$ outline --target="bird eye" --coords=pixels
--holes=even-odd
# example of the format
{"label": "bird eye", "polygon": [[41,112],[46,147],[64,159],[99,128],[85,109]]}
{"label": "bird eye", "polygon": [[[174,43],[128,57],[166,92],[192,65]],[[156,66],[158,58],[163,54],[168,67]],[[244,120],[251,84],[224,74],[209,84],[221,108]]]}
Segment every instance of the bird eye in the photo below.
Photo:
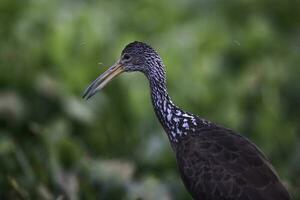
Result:
{"label": "bird eye", "polygon": [[128,54],[124,54],[123,56],[123,60],[128,60],[132,57]]}

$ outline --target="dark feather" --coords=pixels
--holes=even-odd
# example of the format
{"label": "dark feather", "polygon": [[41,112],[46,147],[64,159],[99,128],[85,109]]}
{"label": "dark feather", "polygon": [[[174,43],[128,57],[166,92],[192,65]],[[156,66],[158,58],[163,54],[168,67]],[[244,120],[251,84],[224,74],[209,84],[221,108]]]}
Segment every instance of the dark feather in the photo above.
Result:
{"label": "dark feather", "polygon": [[290,199],[289,194],[281,183],[277,175],[266,158],[254,144],[245,138],[236,134],[230,130],[217,126],[211,126],[210,130],[198,130],[196,133],[182,139],[176,147],[176,153],[179,169],[184,183],[194,199],[198,200],[276,200],[286,200]]}
{"label": "dark feather", "polygon": [[[141,42],[134,42],[127,45],[122,52],[121,58],[118,62],[118,67],[122,66],[122,70],[129,72],[132,71],[139,71],[145,74],[150,83],[152,103],[156,114],[165,131],[176,154],[180,172],[187,189],[196,200],[286,200],[290,199],[288,192],[281,183],[275,171],[267,159],[255,145],[245,138],[228,129],[216,125],[206,120],[184,111],[179,108],[171,101],[166,88],[166,80],[165,69],[162,60],[153,48],[146,44]],[[99,84],[94,87],[88,87],[86,94],[87,96],[95,94]],[[107,73],[116,72],[113,70],[108,70],[104,75],[97,79],[96,83],[108,77]],[[109,69],[115,69],[114,66]]]}

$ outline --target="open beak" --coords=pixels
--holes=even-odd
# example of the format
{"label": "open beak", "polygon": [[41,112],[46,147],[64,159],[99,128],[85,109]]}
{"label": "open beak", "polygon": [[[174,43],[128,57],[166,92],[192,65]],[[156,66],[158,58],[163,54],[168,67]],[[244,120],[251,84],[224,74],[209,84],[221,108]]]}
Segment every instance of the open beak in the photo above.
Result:
{"label": "open beak", "polygon": [[112,66],[106,71],[102,74],[95,80],[91,83],[85,91],[83,95],[83,98],[87,100],[93,96],[100,90],[111,80],[119,74],[123,72],[124,70],[123,66],[118,62]]}

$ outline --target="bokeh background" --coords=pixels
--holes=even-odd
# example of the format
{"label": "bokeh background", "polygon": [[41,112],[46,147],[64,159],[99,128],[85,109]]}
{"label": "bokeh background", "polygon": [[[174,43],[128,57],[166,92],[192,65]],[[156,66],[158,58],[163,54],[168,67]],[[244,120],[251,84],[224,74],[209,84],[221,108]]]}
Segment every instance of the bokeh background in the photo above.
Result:
{"label": "bokeh background", "polygon": [[115,62],[126,44],[135,40],[147,42],[158,50],[167,68],[168,88],[174,102],[183,108],[194,113],[235,130],[248,137],[258,145],[271,160],[294,199],[300,199],[300,17],[300,1],[249,0],[233,1],[211,0],[172,0],[158,1],[142,0],[132,1],[114,0],[110,1],[58,0],[1,0],[0,5],[0,199],[102,199],[106,200],[123,199],[127,200],[138,199],[186,200],[191,199],[179,178],[175,158],[164,132],[154,114],[150,100],[148,83],[141,73],[125,74],[117,78],[91,100],[85,101],[80,97],[87,85],[109,66]]}

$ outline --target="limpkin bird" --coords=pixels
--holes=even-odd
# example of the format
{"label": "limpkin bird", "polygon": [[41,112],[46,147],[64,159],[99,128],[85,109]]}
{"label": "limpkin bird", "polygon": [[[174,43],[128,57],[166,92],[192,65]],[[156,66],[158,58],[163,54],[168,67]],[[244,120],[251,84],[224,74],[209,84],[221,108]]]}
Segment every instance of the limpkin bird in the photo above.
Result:
{"label": "limpkin bird", "polygon": [[225,128],[181,109],[172,102],[168,94],[166,86],[166,77],[165,68],[161,58],[155,50],[147,44],[140,42],[134,42],[127,45],[122,52],[119,60],[105,72],[96,79],[86,90],[83,97],[88,99],[101,89],[111,80],[119,74],[123,72],[132,72],[136,71],[141,72],[146,76],[150,83],[152,102],[157,117],[164,129],[168,137],[173,150],[176,154],[177,164],[184,184],[191,195],[196,200],[287,200],[291,198],[269,161],[259,149],[258,147],[246,138],[236,133],[230,129]]}

